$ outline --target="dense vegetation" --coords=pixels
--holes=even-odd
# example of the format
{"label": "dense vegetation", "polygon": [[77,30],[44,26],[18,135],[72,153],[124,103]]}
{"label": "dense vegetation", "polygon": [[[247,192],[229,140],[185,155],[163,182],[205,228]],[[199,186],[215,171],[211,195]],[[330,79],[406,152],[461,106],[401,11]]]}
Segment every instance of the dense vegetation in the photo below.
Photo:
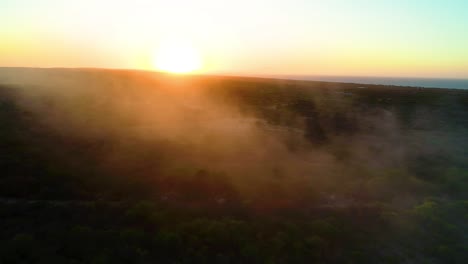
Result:
{"label": "dense vegetation", "polygon": [[0,263],[347,263],[464,263],[468,256],[468,91],[231,77],[172,77],[152,73],[124,71],[3,69],[0,73],[0,210]]}

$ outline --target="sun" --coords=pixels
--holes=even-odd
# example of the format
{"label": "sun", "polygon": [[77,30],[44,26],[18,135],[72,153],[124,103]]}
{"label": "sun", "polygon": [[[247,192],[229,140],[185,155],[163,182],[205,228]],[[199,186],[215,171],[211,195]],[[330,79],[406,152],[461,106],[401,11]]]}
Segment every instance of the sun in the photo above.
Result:
{"label": "sun", "polygon": [[173,73],[191,73],[200,70],[202,66],[202,60],[199,51],[195,47],[195,46],[188,41],[180,39],[171,39],[165,41],[161,43],[155,53],[153,61],[154,67],[159,70],[168,72]]}

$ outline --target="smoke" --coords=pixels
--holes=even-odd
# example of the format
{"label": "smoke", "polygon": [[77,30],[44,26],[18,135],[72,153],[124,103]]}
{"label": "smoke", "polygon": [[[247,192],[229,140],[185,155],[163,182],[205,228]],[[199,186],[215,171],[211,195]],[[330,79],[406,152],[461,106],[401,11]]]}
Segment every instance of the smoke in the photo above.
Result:
{"label": "smoke", "polygon": [[[426,190],[431,188],[428,184],[412,176],[408,164],[409,154],[414,155],[408,148],[415,137],[402,128],[402,123],[392,110],[362,106],[354,95],[329,87],[319,89],[298,87],[309,98],[300,98],[303,105],[297,105],[297,98],[284,101],[299,90],[282,82],[189,76],[174,76],[152,73],[128,71],[15,69],[2,71],[0,81],[14,86],[19,95],[18,104],[34,117],[34,126],[46,129],[47,133],[67,143],[56,149],[57,155],[71,163],[78,162],[77,166],[91,166],[90,159],[99,173],[127,181],[142,181],[157,199],[176,201],[182,200],[190,192],[204,192],[213,201],[220,203],[234,198],[255,207],[268,208],[296,206],[308,206],[325,203],[334,205],[370,202],[374,199],[394,199],[399,204],[397,197],[412,196],[413,190]],[[257,101],[250,89],[259,89],[265,102]],[[237,84],[243,87],[236,91]]]}

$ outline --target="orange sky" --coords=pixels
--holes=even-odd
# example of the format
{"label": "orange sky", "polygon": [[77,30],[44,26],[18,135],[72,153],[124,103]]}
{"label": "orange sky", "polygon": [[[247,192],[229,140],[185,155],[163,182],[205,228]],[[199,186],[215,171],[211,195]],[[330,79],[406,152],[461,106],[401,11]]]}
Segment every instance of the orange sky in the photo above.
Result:
{"label": "orange sky", "polygon": [[263,1],[214,1],[210,0],[194,1],[151,1],[147,0],[121,1],[109,1],[7,0],[0,3],[0,66],[53,67],[90,67],[154,69],[154,56],[160,44],[174,35],[185,40],[198,50],[203,59],[202,73],[267,74],[389,76],[456,77],[468,78],[468,33],[468,4],[463,1],[413,1],[352,1],[336,0],[326,1]]}

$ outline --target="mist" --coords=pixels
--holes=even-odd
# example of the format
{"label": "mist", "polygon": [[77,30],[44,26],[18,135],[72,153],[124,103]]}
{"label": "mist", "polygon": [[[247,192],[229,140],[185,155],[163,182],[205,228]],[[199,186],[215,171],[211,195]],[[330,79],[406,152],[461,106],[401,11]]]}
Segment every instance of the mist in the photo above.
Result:
{"label": "mist", "polygon": [[[203,203],[227,202],[231,200],[256,209],[295,207],[303,209],[322,205],[337,206],[365,205],[385,199],[399,206],[412,206],[421,201],[423,194],[433,189],[433,185],[415,172],[410,164],[418,157],[426,157],[443,150],[448,151],[451,146],[426,145],[424,140],[437,132],[434,128],[416,132],[406,128],[423,120],[429,128],[434,121],[422,114],[411,117],[405,124],[392,108],[362,106],[355,95],[337,88],[332,84],[304,84],[278,80],[266,84],[264,79],[245,79],[243,88],[236,88],[236,81],[225,77],[177,76],[146,72],[87,70],[66,70],[16,69],[2,74],[2,82],[14,87],[19,107],[30,115],[35,129],[41,129],[64,143],[52,148],[58,158],[66,160],[67,166],[91,166],[93,172],[86,177],[106,177],[131,180],[143,184],[151,198],[180,203],[192,203],[195,199],[187,197],[187,188],[199,196],[204,196]],[[275,93],[290,94],[293,99],[275,101]],[[266,102],[255,102],[255,89],[260,90]],[[210,181],[204,186],[196,186],[203,181]],[[260,88],[248,86],[260,84]]]}
{"label": "mist", "polygon": [[468,94],[465,90],[426,89],[406,87],[223,76],[173,75],[154,72],[93,69],[46,69],[6,68],[0,70],[0,200],[5,254],[0,254],[0,259],[34,259],[37,250],[44,259],[81,259],[86,262],[102,261],[104,255],[111,263],[129,262],[152,263],[156,260],[163,263],[206,263],[207,258],[218,264],[220,254],[234,263],[266,262],[259,260],[275,259],[277,263],[300,263],[311,260],[327,263],[384,263],[389,260],[439,263],[458,262],[466,258],[466,206],[468,179],[468,142],[467,138]]}

